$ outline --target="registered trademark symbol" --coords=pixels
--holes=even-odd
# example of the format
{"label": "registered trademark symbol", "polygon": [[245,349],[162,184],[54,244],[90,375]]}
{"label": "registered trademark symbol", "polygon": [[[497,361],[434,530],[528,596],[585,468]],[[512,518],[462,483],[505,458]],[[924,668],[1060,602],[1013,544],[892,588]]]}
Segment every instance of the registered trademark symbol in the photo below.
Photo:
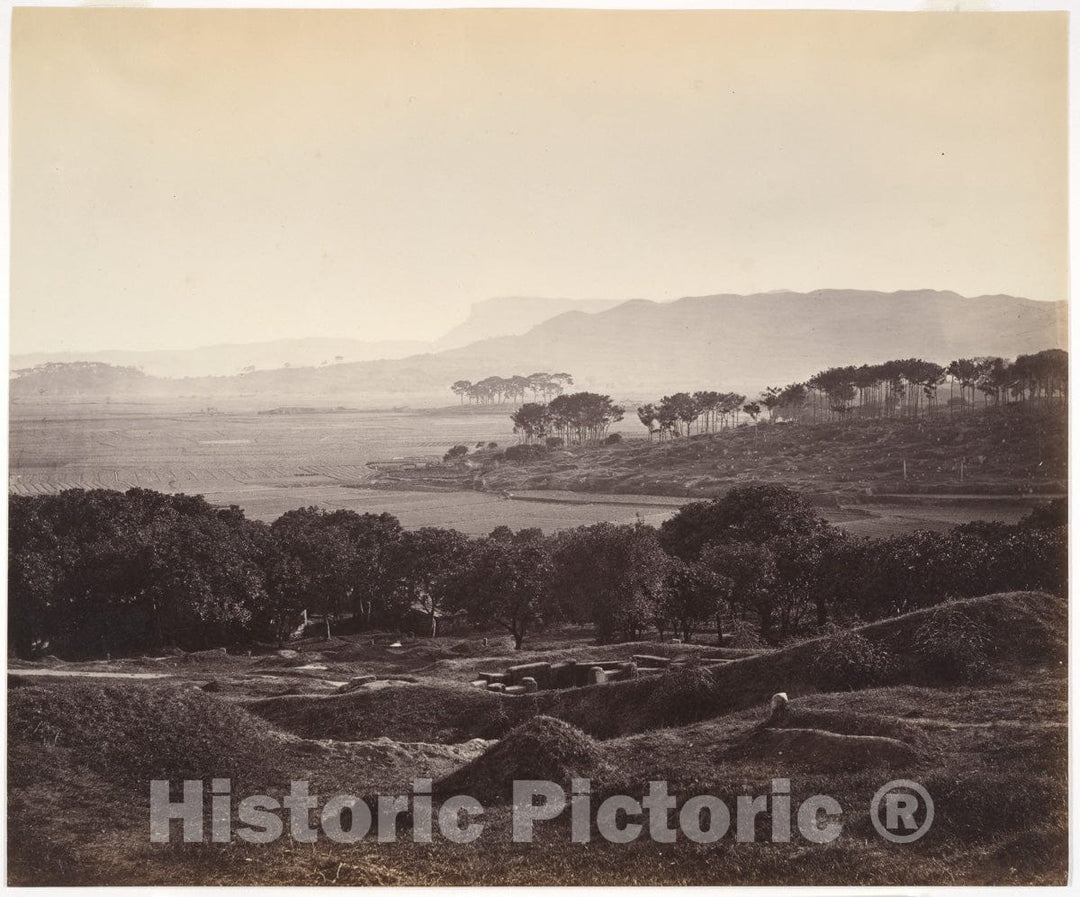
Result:
{"label": "registered trademark symbol", "polygon": [[934,805],[930,794],[919,784],[909,780],[899,779],[888,782],[878,790],[871,801],[870,814],[874,827],[883,838],[894,843],[909,843],[919,840],[931,827],[934,817]]}

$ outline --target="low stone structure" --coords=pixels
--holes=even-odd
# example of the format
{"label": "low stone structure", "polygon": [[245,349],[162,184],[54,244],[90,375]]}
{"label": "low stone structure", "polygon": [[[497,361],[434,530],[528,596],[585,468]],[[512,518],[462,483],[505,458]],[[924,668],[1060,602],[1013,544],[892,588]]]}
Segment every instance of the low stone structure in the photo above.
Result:
{"label": "low stone structure", "polygon": [[535,662],[511,666],[504,672],[487,671],[477,673],[477,678],[472,682],[473,686],[512,695],[532,693],[541,690],[573,688],[626,680],[636,678],[640,675],[665,672],[669,669],[679,668],[680,664],[673,664],[666,658],[658,658],[666,662],[667,666],[641,666],[637,660],[656,660],[643,655],[630,661],[614,660],[570,660],[551,662]]}
{"label": "low stone structure", "polygon": [[[490,671],[478,672],[472,684],[477,687],[512,695],[527,694],[541,690],[562,689],[603,684],[679,670],[687,666],[687,659],[677,660],[663,655],[635,654],[628,660],[602,660],[596,659],[564,660],[549,662],[537,661],[509,666],[505,671]],[[696,657],[695,663],[708,666],[728,663],[737,658],[730,656]],[[718,651],[730,654],[730,649],[719,648]]]}

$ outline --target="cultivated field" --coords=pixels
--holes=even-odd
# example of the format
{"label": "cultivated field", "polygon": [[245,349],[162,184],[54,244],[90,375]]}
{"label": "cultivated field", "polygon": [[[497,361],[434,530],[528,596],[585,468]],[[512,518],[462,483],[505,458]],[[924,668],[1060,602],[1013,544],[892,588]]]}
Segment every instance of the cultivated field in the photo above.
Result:
{"label": "cultivated field", "polygon": [[208,413],[182,404],[165,406],[18,403],[11,410],[9,490],[19,495],[45,494],[68,488],[151,488],[162,492],[204,494],[212,503],[240,505],[253,518],[271,520],[290,509],[311,505],[397,514],[406,526],[438,525],[485,533],[497,525],[558,527],[634,515],[632,511],[596,512],[535,505],[521,513],[495,495],[372,490],[362,488],[372,474],[366,462],[406,456],[437,460],[451,444],[514,441],[506,414],[468,415],[405,411],[338,411],[276,414],[237,410]]}

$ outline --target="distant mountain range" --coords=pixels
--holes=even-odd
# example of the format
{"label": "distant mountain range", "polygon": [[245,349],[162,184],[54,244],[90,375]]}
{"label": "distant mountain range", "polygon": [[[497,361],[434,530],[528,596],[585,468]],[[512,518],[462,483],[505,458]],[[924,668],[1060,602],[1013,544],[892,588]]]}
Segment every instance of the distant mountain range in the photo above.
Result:
{"label": "distant mountain range", "polygon": [[[617,396],[650,396],[683,389],[725,389],[751,394],[766,386],[803,380],[825,367],[911,357],[941,362],[972,355],[1013,356],[1067,345],[1067,307],[1065,302],[1041,302],[1001,295],[967,298],[951,292],[923,290],[888,293],[853,290],[821,290],[810,293],[774,292],[744,296],[727,294],[686,298],[665,304],[633,299],[599,311],[571,310],[542,321],[523,334],[493,337],[460,347],[399,358],[249,372],[241,376],[190,378],[179,382],[153,377],[129,378],[131,394],[314,396],[362,403],[365,394],[399,393],[452,402],[449,385],[456,380],[566,370],[575,376],[575,387],[599,390]],[[12,395],[66,394],[69,390],[35,376],[13,380]]]}
{"label": "distant mountain range", "polygon": [[47,363],[98,362],[112,365],[136,367],[151,376],[172,378],[237,375],[248,369],[277,369],[286,365],[300,367],[399,358],[431,350],[430,344],[422,341],[369,341],[333,338],[296,338],[249,344],[222,344],[190,349],[158,350],[109,350],[86,352],[31,353],[12,356],[10,362],[12,371]]}
{"label": "distant mountain range", "polygon": [[588,313],[601,312],[620,304],[626,300],[578,300],[535,297],[504,297],[477,302],[472,305],[467,320],[451,330],[433,344],[433,348],[438,351],[463,347],[478,341],[496,337],[526,334],[532,327],[558,315],[573,311]]}
{"label": "distant mountain range", "polygon": [[619,304],[622,300],[576,300],[535,297],[505,297],[474,303],[467,319],[434,342],[415,340],[371,341],[343,338],[296,338],[246,344],[220,344],[190,349],[73,351],[18,354],[11,357],[10,368],[15,371],[47,363],[69,363],[85,361],[136,368],[153,377],[178,378],[237,375],[255,370],[307,367],[400,358],[464,346],[476,341],[501,336],[523,334],[537,324],[568,311],[598,312]]}

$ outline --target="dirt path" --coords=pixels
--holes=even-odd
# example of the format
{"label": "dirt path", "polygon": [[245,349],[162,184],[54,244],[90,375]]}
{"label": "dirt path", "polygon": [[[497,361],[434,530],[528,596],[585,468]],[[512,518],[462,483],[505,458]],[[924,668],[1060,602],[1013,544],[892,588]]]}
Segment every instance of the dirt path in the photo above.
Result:
{"label": "dirt path", "polygon": [[120,672],[37,669],[9,669],[9,674],[31,676],[76,677],[101,678],[150,679],[171,678],[173,674],[149,672]]}
{"label": "dirt path", "polygon": [[993,728],[997,727],[1008,728],[1067,728],[1068,723],[1064,722],[1044,720],[995,720],[983,722],[962,722],[939,718],[911,717],[901,717],[902,722],[945,728]]}

